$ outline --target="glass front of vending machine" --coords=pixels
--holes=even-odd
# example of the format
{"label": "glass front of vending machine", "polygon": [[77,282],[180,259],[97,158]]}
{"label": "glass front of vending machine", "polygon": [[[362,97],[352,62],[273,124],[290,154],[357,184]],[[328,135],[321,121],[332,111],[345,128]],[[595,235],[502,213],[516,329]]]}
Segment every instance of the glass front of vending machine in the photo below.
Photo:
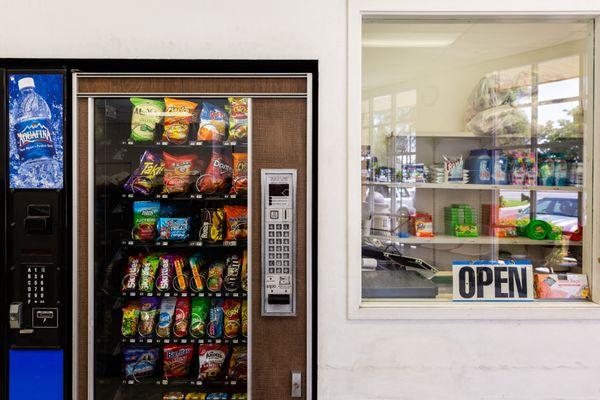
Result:
{"label": "glass front of vending machine", "polygon": [[[77,390],[80,398],[119,400],[147,399],[152,400],[200,399],[221,400],[279,398],[310,398],[310,305],[307,301],[307,225],[310,215],[306,209],[308,103],[304,92],[277,101],[278,94],[266,96],[255,78],[227,79],[196,76],[122,76],[78,73],[74,76],[79,147],[77,160],[79,176],[79,291],[79,298],[88,300],[79,305],[79,377]],[[303,146],[288,140],[295,129],[300,129]],[[290,366],[281,379],[276,370]],[[311,84],[303,77],[305,91]],[[299,111],[298,117],[284,109]],[[291,90],[285,84],[279,91]]]}

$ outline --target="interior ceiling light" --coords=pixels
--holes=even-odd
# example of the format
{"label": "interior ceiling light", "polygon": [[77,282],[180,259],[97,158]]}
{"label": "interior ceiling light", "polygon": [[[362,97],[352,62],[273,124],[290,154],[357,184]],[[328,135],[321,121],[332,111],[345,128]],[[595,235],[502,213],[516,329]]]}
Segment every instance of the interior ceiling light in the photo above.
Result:
{"label": "interior ceiling light", "polygon": [[450,46],[460,35],[460,33],[421,33],[377,32],[366,32],[363,34],[362,47],[376,47],[385,48],[389,47],[400,48],[433,48]]}

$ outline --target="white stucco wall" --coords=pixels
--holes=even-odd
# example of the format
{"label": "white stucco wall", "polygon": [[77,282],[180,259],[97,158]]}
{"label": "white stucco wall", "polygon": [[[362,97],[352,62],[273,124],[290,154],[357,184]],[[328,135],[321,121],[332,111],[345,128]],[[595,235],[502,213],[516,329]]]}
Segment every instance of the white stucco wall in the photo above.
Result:
{"label": "white stucco wall", "polygon": [[[386,399],[515,399],[530,400],[553,399],[600,399],[600,322],[555,321],[549,322],[473,321],[427,322],[351,321],[347,319],[346,284],[346,157],[343,151],[346,141],[346,0],[309,0],[297,1],[275,0],[229,1],[185,0],[170,2],[153,0],[135,1],[0,0],[0,57],[193,58],[267,58],[320,59],[320,129],[319,272],[319,398],[331,400]],[[514,10],[539,7],[544,10],[567,8],[591,9],[599,7],[598,1],[518,0],[493,1],[403,0],[402,5],[417,10],[435,6],[445,9],[481,10],[485,9]]]}

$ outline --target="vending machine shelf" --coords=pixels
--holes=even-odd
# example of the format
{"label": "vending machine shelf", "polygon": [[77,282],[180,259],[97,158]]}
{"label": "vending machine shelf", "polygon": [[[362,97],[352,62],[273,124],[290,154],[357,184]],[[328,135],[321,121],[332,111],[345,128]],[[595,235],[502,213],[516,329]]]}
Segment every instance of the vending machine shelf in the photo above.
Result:
{"label": "vending machine shelf", "polygon": [[175,248],[203,247],[208,248],[246,248],[247,246],[246,242],[229,241],[225,241],[218,243],[209,243],[201,241],[188,241],[184,242],[168,241],[146,242],[140,241],[128,240],[126,241],[122,241],[122,246],[139,247],[151,247],[153,248],[158,247],[162,248],[166,247]]}
{"label": "vending machine shelf", "polygon": [[130,292],[123,292],[122,295],[124,297],[214,297],[218,298],[221,297],[230,298],[228,297],[237,298],[247,298],[247,292],[184,292],[186,291],[179,292],[175,291],[155,292],[147,292],[134,291]]}
{"label": "vending machine shelf", "polygon": [[122,343],[141,344],[211,344],[247,344],[247,339],[243,338],[221,338],[217,339],[211,338],[206,339],[188,338],[122,338]]}

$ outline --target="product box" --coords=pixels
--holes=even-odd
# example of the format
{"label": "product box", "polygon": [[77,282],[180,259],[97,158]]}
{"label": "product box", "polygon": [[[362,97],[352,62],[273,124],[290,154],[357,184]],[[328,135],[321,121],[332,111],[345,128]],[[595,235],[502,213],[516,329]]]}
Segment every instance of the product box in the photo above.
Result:
{"label": "product box", "polygon": [[434,237],[433,226],[433,219],[430,214],[422,213],[416,213],[410,220],[410,234],[419,237]]}
{"label": "product box", "polygon": [[535,274],[534,278],[535,290],[535,297],[541,299],[586,299],[589,294],[589,288],[586,274],[571,274]]}

